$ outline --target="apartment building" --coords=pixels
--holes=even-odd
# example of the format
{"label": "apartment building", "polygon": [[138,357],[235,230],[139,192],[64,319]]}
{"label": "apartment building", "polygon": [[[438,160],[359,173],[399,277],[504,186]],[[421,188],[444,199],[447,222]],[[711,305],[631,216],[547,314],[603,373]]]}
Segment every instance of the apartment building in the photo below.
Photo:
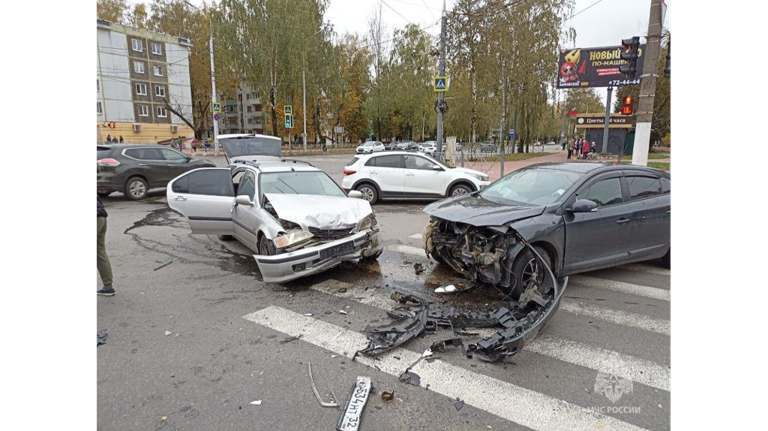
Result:
{"label": "apartment building", "polygon": [[262,134],[264,131],[264,117],[259,93],[249,86],[242,83],[238,87],[235,99],[225,99],[222,106],[223,112],[220,124],[220,133],[224,134],[239,133],[247,133]]}

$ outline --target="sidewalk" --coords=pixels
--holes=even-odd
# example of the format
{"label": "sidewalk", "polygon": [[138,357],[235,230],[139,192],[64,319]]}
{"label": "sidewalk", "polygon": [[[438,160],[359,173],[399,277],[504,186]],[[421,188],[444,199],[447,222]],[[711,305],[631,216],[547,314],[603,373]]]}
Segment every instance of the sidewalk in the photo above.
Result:
{"label": "sidewalk", "polygon": [[[554,153],[521,161],[505,161],[504,168],[505,175],[513,171],[536,164],[550,162],[560,162],[567,161],[567,151],[559,151]],[[487,162],[477,161],[473,162],[465,161],[464,168],[473,169],[485,173],[490,176],[490,181],[494,181],[500,178],[500,162]],[[570,161],[579,161],[572,157]],[[460,166],[459,162],[456,166]]]}

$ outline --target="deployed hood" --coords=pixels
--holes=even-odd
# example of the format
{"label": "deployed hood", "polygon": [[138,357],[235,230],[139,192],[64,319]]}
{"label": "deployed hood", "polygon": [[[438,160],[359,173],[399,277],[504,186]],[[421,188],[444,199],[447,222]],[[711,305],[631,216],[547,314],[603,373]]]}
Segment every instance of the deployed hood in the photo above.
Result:
{"label": "deployed hood", "polygon": [[427,214],[449,221],[469,224],[473,226],[500,226],[515,221],[539,215],[543,213],[545,206],[514,205],[501,204],[482,198],[477,194],[450,198],[427,205],[423,210]]}
{"label": "deployed hood", "polygon": [[354,226],[373,212],[370,205],[366,200],[353,198],[295,194],[280,194],[266,193],[265,195],[277,213],[279,218],[285,220],[299,224],[304,229],[311,227],[326,229],[333,229]]}
{"label": "deployed hood", "polygon": [[220,139],[220,143],[226,152],[227,160],[232,163],[235,160],[247,160],[251,161],[258,160],[275,160],[279,161],[281,156],[281,148],[282,142],[280,138],[263,135],[254,135],[250,136],[245,136]]}

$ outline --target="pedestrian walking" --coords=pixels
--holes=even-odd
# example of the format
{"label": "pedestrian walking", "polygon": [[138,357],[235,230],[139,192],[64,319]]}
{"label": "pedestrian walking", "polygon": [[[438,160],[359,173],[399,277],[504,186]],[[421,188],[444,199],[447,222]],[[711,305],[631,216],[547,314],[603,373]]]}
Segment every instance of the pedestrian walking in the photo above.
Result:
{"label": "pedestrian walking", "polygon": [[198,146],[198,141],[195,139],[193,139],[191,144],[192,152],[195,153],[196,153]]}
{"label": "pedestrian walking", "polygon": [[575,137],[574,140],[569,146],[568,144],[567,153],[567,159],[570,159],[574,151],[576,139]]}
{"label": "pedestrian walking", "polygon": [[97,268],[103,284],[102,289],[96,291],[98,295],[107,296],[114,296],[115,292],[113,285],[113,277],[111,265],[105,247],[105,239],[107,228],[107,213],[99,197],[97,195]]}
{"label": "pedestrian walking", "polygon": [[301,142],[301,137],[297,134],[294,141],[296,146],[299,147],[301,145],[302,141]]}
{"label": "pedestrian walking", "polygon": [[207,138],[204,143],[205,153],[207,155],[209,151],[210,147],[210,142]]}
{"label": "pedestrian walking", "polygon": [[119,143],[123,143],[124,141],[123,137],[122,136],[121,134],[119,137]]}
{"label": "pedestrian walking", "polygon": [[106,138],[105,143],[111,143],[111,134],[108,134]]}
{"label": "pedestrian walking", "polygon": [[590,145],[589,141],[583,139],[581,152],[583,158],[586,159],[590,151]]}
{"label": "pedestrian walking", "polygon": [[117,137],[113,137],[112,139],[112,143],[118,143],[118,139]]}

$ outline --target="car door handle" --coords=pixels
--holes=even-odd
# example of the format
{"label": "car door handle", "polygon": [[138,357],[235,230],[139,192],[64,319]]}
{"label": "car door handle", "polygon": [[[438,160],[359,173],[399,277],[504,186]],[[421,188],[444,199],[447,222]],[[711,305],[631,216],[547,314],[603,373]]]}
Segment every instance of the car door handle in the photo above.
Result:
{"label": "car door handle", "polygon": [[187,197],[183,196],[175,196],[174,199],[176,201],[186,201],[187,199]]}
{"label": "car door handle", "polygon": [[138,166],[149,166],[147,164],[141,163],[142,164],[138,164]]}
{"label": "car door handle", "polygon": [[631,219],[624,218],[617,220],[616,224],[622,225],[628,223],[630,220]]}

